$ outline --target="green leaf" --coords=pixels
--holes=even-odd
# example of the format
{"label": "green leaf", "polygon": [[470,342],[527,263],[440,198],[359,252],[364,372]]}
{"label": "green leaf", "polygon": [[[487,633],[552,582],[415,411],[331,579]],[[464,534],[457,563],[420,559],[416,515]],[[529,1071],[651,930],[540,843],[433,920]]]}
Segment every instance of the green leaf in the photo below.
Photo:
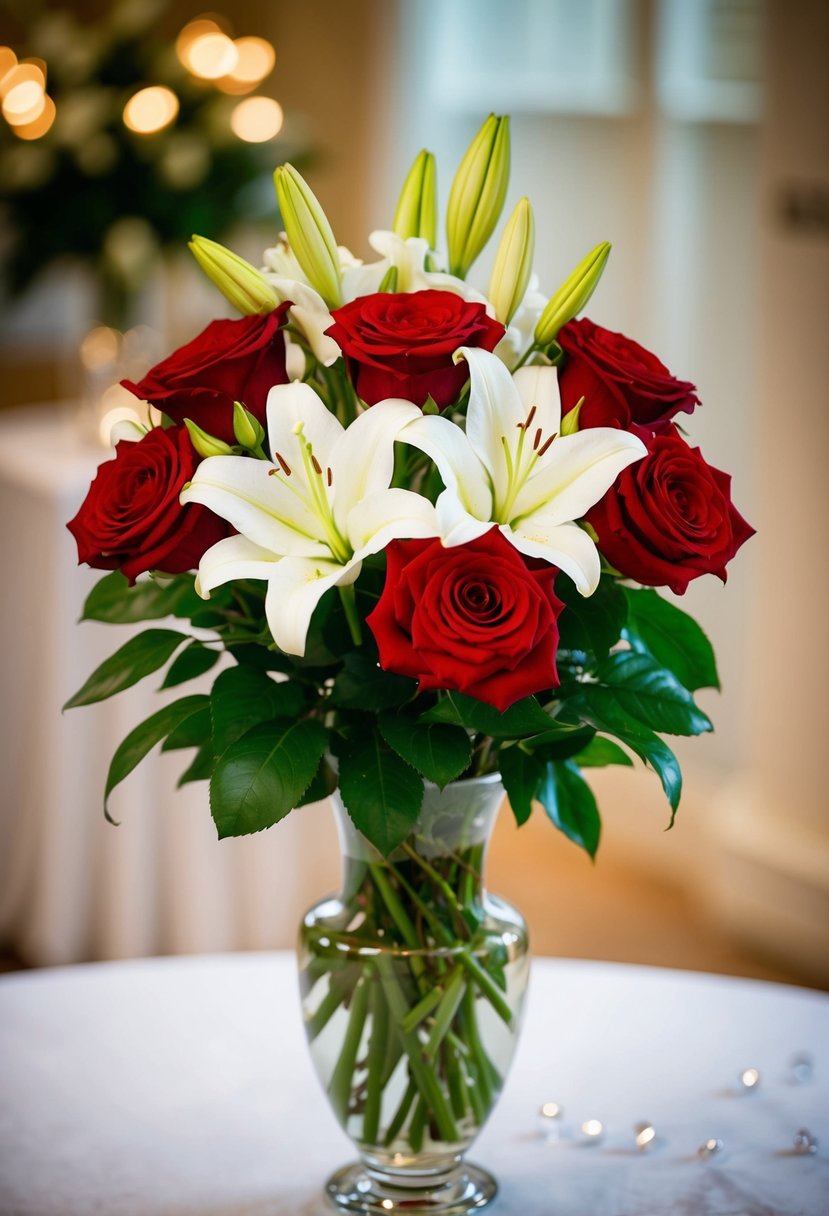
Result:
{"label": "green leaf", "polygon": [[581,724],[575,725],[552,719],[550,725],[550,729],[526,739],[525,744],[541,761],[568,759],[581,751],[594,736],[594,728]]}
{"label": "green leaf", "polygon": [[538,797],[552,822],[570,839],[594,858],[598,847],[601,829],[601,820],[594,796],[573,761],[548,763],[539,791]]}
{"label": "green leaf", "polygon": [[537,796],[541,781],[545,773],[545,765],[534,756],[525,751],[518,745],[502,748],[499,754],[499,767],[505,789],[515,818],[519,826],[530,818],[533,801]]}
{"label": "green leaf", "polygon": [[713,647],[698,623],[690,616],[662,597],[655,590],[624,588],[629,610],[625,636],[634,650],[650,654],[660,665],[672,672],[683,686],[691,691],[706,687],[720,688]]}
{"label": "green leaf", "polygon": [[164,689],[176,686],[202,675],[212,668],[220,658],[220,651],[206,647],[200,642],[195,640],[178,655],[170,666],[160,688]]}
{"label": "green leaf", "polygon": [[297,719],[305,707],[305,696],[301,687],[290,681],[276,681],[265,672],[249,666],[236,666],[221,672],[214,683],[211,694],[211,709],[215,755],[220,756],[237,740],[258,724],[278,718]]}
{"label": "green leaf", "polygon": [[320,801],[329,796],[336,787],[336,781],[333,777],[324,757],[320,762],[316,773],[307,789],[296,805],[297,808]]}
{"label": "green leaf", "polygon": [[314,778],[328,742],[328,733],[320,722],[308,719],[291,722],[279,718],[273,721],[261,723],[232,743],[216,763],[210,785],[210,807],[220,838],[250,834],[266,829],[286,816],[298,803]]}
{"label": "green leaf", "polygon": [[164,581],[156,581],[152,578],[143,579],[130,586],[124,575],[116,570],[102,578],[91,591],[84,604],[81,620],[95,620],[108,623],[124,624],[172,616],[188,618],[197,610],[204,607],[204,603],[194,590],[194,576],[183,575]]}
{"label": "green leaf", "polygon": [[444,695],[437,704],[420,717],[421,722],[445,722],[494,737],[522,737],[549,730],[552,720],[533,695],[517,702],[502,712],[487,704],[457,692],[451,692]]}
{"label": "green leaf", "polygon": [[610,740],[602,737],[596,736],[580,751],[573,757],[580,768],[591,767],[602,767],[611,765],[632,766],[633,762],[630,756],[621,748]]}
{"label": "green leaf", "polygon": [[648,655],[631,651],[623,651],[613,655],[597,670],[595,683],[587,682],[579,686],[578,699],[582,699],[606,721],[625,730],[632,719],[662,733],[681,735],[696,735],[713,730],[711,721],[696,705],[690,692],[682,686],[671,672],[663,668]]}
{"label": "green leaf", "polygon": [[442,788],[460,776],[468,766],[471,758],[471,742],[466,731],[449,725],[419,722],[414,716],[399,714],[386,714],[378,717],[378,727],[383,738],[399,756],[427,779]]}
{"label": "green leaf", "polygon": [[155,745],[174,731],[184,727],[189,720],[202,714],[209,703],[209,698],[203,694],[185,697],[166,706],[141,723],[129,733],[116,750],[111,761],[105,787],[104,812],[107,819],[113,822],[108,811],[108,800],[112,791],[137,765]]}
{"label": "green leaf", "polygon": [[103,700],[133,685],[146,676],[159,669],[182,643],[187,640],[187,635],[176,631],[149,629],[132,638],[95,670],[79,691],[65,703],[64,709],[90,704]]}
{"label": "green leaf", "polygon": [[345,655],[343,670],[336,677],[331,694],[330,703],[340,708],[363,709],[379,712],[400,706],[411,700],[417,690],[416,680],[383,671],[370,656],[358,651],[351,651]]}
{"label": "green leaf", "polygon": [[658,775],[673,812],[669,826],[673,825],[682,790],[682,776],[679,763],[671,748],[650,729],[634,720],[627,720],[624,715],[614,714],[613,720],[606,720],[591,707],[573,702],[581,716],[597,729],[613,735],[628,747],[646,763],[650,765]]}
{"label": "green leaf", "polygon": [[181,775],[177,783],[177,788],[196,781],[209,780],[212,774],[214,762],[212,740],[209,739],[203,746],[199,747],[193,760],[189,766]]}
{"label": "green leaf", "polygon": [[585,598],[578,592],[573,581],[563,575],[556,578],[556,592],[566,605],[558,619],[560,649],[590,652],[600,661],[605,658],[613,646],[619,642],[627,615],[628,608],[624,593],[615,579],[604,574],[594,594]]}
{"label": "green leaf", "polygon": [[338,740],[336,748],[339,765],[339,786],[344,805],[358,830],[384,855],[388,856],[410,833],[417,819],[423,796],[423,779],[375,733],[356,740]]}
{"label": "green leaf", "polygon": [[203,710],[199,713],[191,716],[172,731],[162,745],[162,751],[180,750],[191,747],[200,747],[209,742],[212,736],[212,729],[209,696],[205,695]]}

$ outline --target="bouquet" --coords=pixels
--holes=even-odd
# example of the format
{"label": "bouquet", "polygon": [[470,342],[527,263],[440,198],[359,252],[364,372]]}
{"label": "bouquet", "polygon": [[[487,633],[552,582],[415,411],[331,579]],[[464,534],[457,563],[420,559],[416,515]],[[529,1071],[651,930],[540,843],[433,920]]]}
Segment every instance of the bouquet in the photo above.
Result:
{"label": "bouquet", "polygon": [[70,528],[82,563],[109,571],[85,604],[83,619],[122,623],[173,617],[193,628],[148,628],[98,668],[68,706],[100,701],[169,664],[162,687],[184,684],[224,661],[210,692],[183,696],[134,729],[111,761],[105,799],[153,746],[196,749],[181,781],[210,780],[210,807],[220,836],[257,832],[338,786],[353,822],[384,855],[405,839],[419,812],[425,785],[498,770],[519,824],[539,801],[555,825],[592,855],[599,844],[600,815],[582,770],[639,758],[657,772],[674,816],[681,793],[681,770],[662,734],[693,735],[713,729],[692,694],[718,682],[713,652],[700,627],[654,588],[680,593],[704,573],[719,576],[752,531],[731,502],[730,480],[689,444],[676,420],[700,404],[692,383],[673,377],[653,353],[580,315],[602,275],[611,247],[600,243],[548,300],[532,275],[535,218],[529,200],[521,198],[501,233],[486,296],[465,278],[499,223],[509,176],[509,120],[489,116],[459,166],[448,198],[446,257],[437,252],[435,158],[421,151],[403,185],[392,228],[369,237],[380,258],[364,265],[337,244],[320,204],[292,165],[275,170],[276,191],[286,230],[258,270],[211,240],[193,238],[192,253],[242,317],[218,321],[127,388],[161,413],[161,425],[120,426],[113,459],[103,464]]}
{"label": "bouquet", "polygon": [[445,254],[438,251],[434,157],[421,151],[403,185],[391,229],[370,235],[377,259],[364,264],[338,245],[318,200],[291,164],[275,170],[276,193],[286,230],[257,269],[210,239],[195,237],[190,246],[201,267],[243,316],[214,323],[127,389],[158,412],[159,423],[119,429],[114,458],[102,465],[71,527],[82,562],[109,571],[86,600],[83,618],[106,622],[177,621],[136,634],[97,670],[68,704],[97,702],[166,667],[163,689],[218,671],[211,689],[177,697],[133,729],[111,760],[104,802],[155,745],[194,752],[180,781],[209,780],[211,812],[220,837],[257,832],[336,790],[346,813],[347,891],[305,919],[302,957],[307,1035],[337,1115],[374,1162],[370,1190],[384,1161],[393,1172],[421,1159],[454,1161],[483,1122],[503,1083],[524,996],[526,936],[515,918],[487,904],[480,887],[486,815],[474,798],[456,831],[451,799],[499,773],[519,825],[540,805],[558,829],[593,857],[600,841],[600,815],[584,770],[644,760],[660,778],[674,819],[682,790],[679,765],[663,735],[696,735],[712,728],[693,693],[718,684],[713,650],[699,626],[656,589],[681,593],[702,574],[720,577],[752,530],[731,502],[730,480],[689,444],[677,420],[700,404],[693,383],[675,378],[650,351],[582,315],[609,258],[607,242],[593,249],[549,298],[533,276],[534,215],[523,197],[502,227],[486,294],[465,277],[500,223],[509,174],[509,120],[488,117],[460,163],[448,196]]}

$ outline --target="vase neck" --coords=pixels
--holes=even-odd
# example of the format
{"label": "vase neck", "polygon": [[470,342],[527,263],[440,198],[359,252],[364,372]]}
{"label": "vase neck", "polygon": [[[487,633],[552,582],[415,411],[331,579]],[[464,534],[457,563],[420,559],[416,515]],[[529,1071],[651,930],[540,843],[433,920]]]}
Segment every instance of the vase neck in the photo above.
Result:
{"label": "vase neck", "polygon": [[426,785],[421,809],[410,833],[387,859],[359,832],[345,808],[338,790],[332,797],[347,879],[350,871],[367,863],[374,865],[395,865],[417,856],[427,868],[432,862],[455,859],[466,876],[467,895],[480,892],[485,854],[505,791],[497,773],[483,777],[452,783],[442,790],[433,785]]}

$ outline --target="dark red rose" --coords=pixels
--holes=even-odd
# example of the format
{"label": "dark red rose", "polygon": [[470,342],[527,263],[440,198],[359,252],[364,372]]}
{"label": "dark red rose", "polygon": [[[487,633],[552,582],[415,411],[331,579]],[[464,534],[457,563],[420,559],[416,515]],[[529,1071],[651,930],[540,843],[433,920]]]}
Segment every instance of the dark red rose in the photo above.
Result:
{"label": "dark red rose", "polygon": [[579,417],[579,427],[610,426],[631,429],[631,423],[652,430],[665,430],[670,419],[679,412],[690,413],[700,403],[693,383],[677,380],[656,356],[630,339],[596,325],[585,317],[568,323],[559,332],[558,341],[566,355],[559,377],[563,413],[569,412],[583,396],[584,402]]}
{"label": "dark red rose", "polygon": [[557,569],[548,565],[532,569],[496,527],[482,537],[459,547],[444,548],[439,539],[392,541],[387,548],[387,578],[381,598],[367,620],[377,642],[382,669],[419,679],[421,689],[456,690],[492,705],[501,711],[525,696],[557,685],[556,656],[558,637],[557,617],[563,606],[553,590]]}
{"label": "dark red rose", "polygon": [[674,593],[683,594],[691,580],[708,572],[726,580],[726,565],[755,530],[736,511],[730,497],[730,477],[706,463],[698,448],[691,448],[672,426],[670,432],[647,438],[648,455],[623,471],[607,494],[588,512],[586,519],[596,532],[601,553],[623,575],[645,585],[668,586]]}
{"label": "dark red rose", "polygon": [[462,345],[492,351],[505,332],[502,325],[488,316],[484,304],[468,302],[450,291],[425,290],[411,293],[380,293],[359,298],[332,312],[335,323],[325,332],[337,342],[344,354],[350,379],[361,399],[370,406],[385,398],[402,398],[422,406],[430,395],[441,410],[456,401],[469,375],[464,363],[454,365],[452,356]]}
{"label": "dark red rose", "polygon": [[195,568],[206,549],[228,534],[228,525],[201,504],[180,505],[178,496],[200,462],[185,427],[164,428],[154,428],[137,441],[120,440],[117,445],[115,458],[101,464],[78,514],[67,526],[77,541],[79,561],[98,569],[120,569],[132,584],[141,572],[153,570],[174,574]]}
{"label": "dark red rose", "polygon": [[284,303],[268,314],[248,316],[237,320],[218,320],[210,323],[202,333],[151,369],[140,382],[122,381],[123,385],[139,398],[150,402],[178,424],[189,418],[208,433],[230,444],[235,442],[232,423],[234,400],[240,400],[264,427],[266,402],[270,387],[287,382],[284,338],[280,330],[290,303]]}

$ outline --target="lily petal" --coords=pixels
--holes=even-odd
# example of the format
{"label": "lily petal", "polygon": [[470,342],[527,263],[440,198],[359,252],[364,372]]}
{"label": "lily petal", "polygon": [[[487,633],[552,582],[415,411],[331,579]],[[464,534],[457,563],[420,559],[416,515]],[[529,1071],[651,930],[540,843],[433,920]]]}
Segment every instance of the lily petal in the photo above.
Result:
{"label": "lily petal", "polygon": [[302,656],[305,651],[308,630],[313,613],[319,601],[328,589],[336,585],[346,585],[356,580],[361,570],[361,562],[353,560],[346,565],[327,560],[321,560],[299,557],[287,557],[276,563],[270,573],[265,609],[269,627],[276,643],[284,653]]}
{"label": "lily petal", "polygon": [[236,579],[267,579],[271,576],[275,563],[280,559],[269,550],[260,547],[243,535],[233,535],[219,541],[205,552],[200,560],[196,584],[197,594],[206,599],[214,588]]}
{"label": "lily petal", "polygon": [[204,460],[197,468],[190,484],[179,496],[183,504],[193,502],[205,505],[260,547],[275,555],[298,554],[310,557],[328,555],[330,550],[318,539],[318,523],[302,495],[295,493],[288,480],[268,475],[273,466],[263,461],[234,456],[216,456]]}
{"label": "lily petal", "polygon": [[561,418],[561,406],[556,367],[550,366],[538,366],[520,367],[514,374],[513,378],[525,409],[525,416],[535,404],[537,424],[545,436],[559,433]]}
{"label": "lily petal", "polygon": [[467,510],[454,489],[447,489],[437,498],[436,511],[442,545],[448,548],[465,544],[483,535],[496,525],[489,519],[481,519]]}
{"label": "lily petal", "polygon": [[344,430],[335,415],[331,413],[314,390],[307,384],[298,382],[273,387],[269,392],[266,407],[269,445],[273,456],[279,453],[291,467],[300,470],[305,467],[305,459],[298,431],[301,427],[303,440],[312,444],[314,456],[323,467],[330,463],[333,450],[344,434]]}
{"label": "lily petal", "polygon": [[535,515],[512,528],[508,525],[502,525],[501,530],[516,549],[528,556],[542,559],[558,567],[572,579],[582,596],[592,595],[598,585],[601,567],[598,551],[590,536],[575,523],[551,522],[541,515]]}
{"label": "lily petal", "polygon": [[429,500],[414,492],[399,488],[391,488],[372,494],[355,504],[348,516],[348,536],[357,560],[381,550],[393,539],[406,539],[435,537],[440,533],[436,512]]}
{"label": "lily petal", "polygon": [[540,509],[547,521],[561,523],[581,518],[608,490],[622,470],[648,453],[639,437],[618,429],[598,426],[567,436],[561,436],[553,442],[540,465],[518,493],[511,516],[515,520],[530,516]]}
{"label": "lily petal", "polygon": [[353,508],[365,498],[388,488],[394,469],[394,442],[403,428],[422,415],[420,409],[411,402],[390,398],[377,403],[358,416],[341,435],[334,450],[329,455],[324,463],[330,465],[332,473],[332,500],[335,522],[343,533],[350,528],[348,521]]}
{"label": "lily petal", "polygon": [[505,442],[511,453],[527,416],[527,412],[511,374],[500,359],[488,352],[475,348],[462,347],[455,355],[456,362],[462,355],[469,365],[471,380],[470,399],[467,413],[466,434],[472,449],[488,470],[491,478],[495,503],[503,501],[507,494],[510,468],[505,450]]}
{"label": "lily petal", "polygon": [[460,427],[446,418],[435,416],[421,416],[406,427],[399,437],[402,442],[410,443],[430,457],[436,466],[446,487],[455,491],[464,509],[479,519],[490,519],[493,505],[489,473],[473,451],[466,436]]}

